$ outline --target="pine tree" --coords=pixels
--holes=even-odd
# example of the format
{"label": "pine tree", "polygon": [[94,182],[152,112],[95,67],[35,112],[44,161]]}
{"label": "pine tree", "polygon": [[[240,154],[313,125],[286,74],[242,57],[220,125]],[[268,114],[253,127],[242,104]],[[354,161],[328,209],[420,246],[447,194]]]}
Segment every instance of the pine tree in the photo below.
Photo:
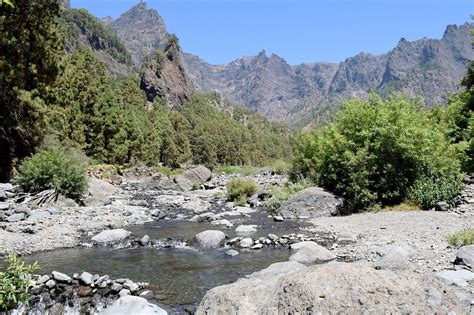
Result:
{"label": "pine tree", "polygon": [[57,26],[57,22],[61,7],[54,1],[46,0],[12,0],[0,2],[0,27],[2,34],[0,42],[0,120],[3,124],[0,128],[0,180],[6,180],[10,175],[13,159],[21,159],[33,152],[43,137],[45,103],[43,97],[45,85],[50,84],[56,77],[58,70],[57,64],[63,50]]}

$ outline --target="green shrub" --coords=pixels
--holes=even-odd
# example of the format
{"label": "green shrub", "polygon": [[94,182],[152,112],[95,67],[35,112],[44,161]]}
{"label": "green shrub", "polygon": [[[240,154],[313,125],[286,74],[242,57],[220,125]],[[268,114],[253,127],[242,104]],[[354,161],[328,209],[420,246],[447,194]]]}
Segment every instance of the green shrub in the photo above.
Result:
{"label": "green shrub", "polygon": [[39,269],[37,262],[31,265],[27,265],[19,258],[14,254],[10,254],[6,260],[7,265],[5,271],[0,272],[0,310],[7,311],[16,307],[20,302],[26,304],[28,303],[29,293],[29,289],[32,284],[32,272]]}
{"label": "green shrub", "polygon": [[449,244],[455,247],[459,247],[474,244],[474,228],[471,228],[454,234],[449,237],[448,240]]}
{"label": "green shrub", "polygon": [[237,201],[239,205],[245,204],[246,198],[251,196],[255,194],[258,190],[258,186],[256,182],[251,179],[241,178],[237,178],[228,181],[226,185],[227,187],[227,195],[228,199],[232,201]]}
{"label": "green shrub", "polygon": [[271,170],[275,172],[276,174],[281,175],[287,174],[291,168],[291,164],[287,162],[281,160],[277,160],[273,162],[271,166]]}
{"label": "green shrub", "polygon": [[457,194],[463,187],[463,185],[458,178],[451,179],[447,178],[440,180],[429,178],[424,177],[415,181],[414,185],[411,188],[409,194],[409,199],[415,202],[420,205],[425,209],[433,207],[437,202],[449,200],[453,199]]}
{"label": "green shrub", "polygon": [[256,167],[248,166],[222,166],[214,169],[214,173],[218,174],[222,173],[230,175],[235,174],[240,174],[246,176],[250,176],[256,173],[257,172],[257,168]]}
{"label": "green shrub", "polygon": [[[440,198],[449,198],[455,191],[460,189],[461,177],[459,153],[435,118],[423,108],[419,101],[392,95],[384,101],[373,93],[367,100],[356,99],[346,102],[343,108],[337,115],[334,122],[316,130],[310,134],[302,134],[298,141],[292,172],[293,177],[305,176],[317,184],[338,195],[345,198],[344,210],[348,213],[370,208],[381,208],[403,202],[413,196],[427,204]],[[433,186],[422,184],[424,178],[436,179],[436,184],[442,192],[433,197],[421,198],[432,194]]]}
{"label": "green shrub", "polygon": [[53,189],[67,197],[77,200],[81,197],[86,188],[86,177],[85,179],[86,166],[73,157],[57,150],[45,150],[40,152],[25,160],[19,169],[19,173],[14,181],[21,186],[25,191],[32,192],[37,192],[42,190]]}
{"label": "green shrub", "polygon": [[311,182],[303,180],[295,183],[288,183],[283,186],[276,186],[271,189],[271,198],[266,201],[266,205],[269,207],[270,211],[276,213],[281,206],[298,192],[304,189],[312,186]]}
{"label": "green shrub", "polygon": [[180,168],[173,169],[165,166],[158,166],[160,167],[155,167],[155,169],[156,171],[165,175],[169,177],[173,177],[181,174],[184,173],[184,169]]}

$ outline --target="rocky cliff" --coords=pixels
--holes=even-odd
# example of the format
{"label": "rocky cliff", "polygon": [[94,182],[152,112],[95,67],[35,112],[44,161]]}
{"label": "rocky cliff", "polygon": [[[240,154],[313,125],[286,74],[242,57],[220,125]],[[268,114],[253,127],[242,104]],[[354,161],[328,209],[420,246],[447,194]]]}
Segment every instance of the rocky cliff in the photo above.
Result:
{"label": "rocky cliff", "polygon": [[163,19],[156,10],[148,9],[146,3],[142,1],[121,15],[118,19],[114,20],[110,18],[102,20],[114,30],[124,43],[127,49],[131,54],[134,65],[139,66],[145,61],[145,57],[158,50],[164,50],[168,36],[167,28]]}
{"label": "rocky cliff", "polygon": [[159,50],[153,56],[149,56],[141,71],[141,88],[145,91],[149,102],[161,101],[171,109],[181,106],[189,100],[193,92],[193,88],[187,76],[181,61],[181,50],[176,36],[170,36],[163,52]]}
{"label": "rocky cliff", "polygon": [[273,54],[269,58],[263,50],[258,56],[240,58],[228,64],[220,65],[212,65],[195,56],[188,54],[184,54],[184,63],[191,79],[199,91],[218,91],[231,100],[247,106],[270,119],[295,123],[305,119],[338,104],[344,99],[356,96],[364,97],[371,91],[376,91],[382,94],[398,91],[410,96],[424,96],[427,106],[445,102],[446,92],[457,91],[460,80],[465,73],[467,61],[474,58],[474,53],[472,49],[470,31],[474,26],[467,23],[461,26],[449,25],[441,39],[423,39],[411,42],[402,38],[396,47],[387,53],[377,56],[366,53],[361,53],[338,64],[320,62],[291,66],[282,58]]}

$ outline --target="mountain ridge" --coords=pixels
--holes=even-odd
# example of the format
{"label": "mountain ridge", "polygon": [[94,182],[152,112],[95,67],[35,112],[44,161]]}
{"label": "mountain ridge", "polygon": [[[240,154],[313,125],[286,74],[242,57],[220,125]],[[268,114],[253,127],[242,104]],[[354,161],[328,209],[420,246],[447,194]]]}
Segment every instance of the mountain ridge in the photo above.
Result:
{"label": "mountain ridge", "polygon": [[[425,98],[427,106],[446,103],[446,92],[455,92],[459,90],[459,82],[465,73],[467,62],[474,59],[470,34],[473,24],[467,23],[461,25],[448,25],[441,39],[424,38],[410,42],[402,37],[395,47],[386,53],[378,55],[362,52],[339,63],[321,62],[312,62],[295,65],[288,64],[285,59],[275,54],[268,56],[265,49],[255,56],[245,56],[234,60],[226,64],[211,64],[199,57],[180,51],[183,66],[192,85],[198,92],[219,92],[224,98],[247,107],[271,120],[280,121],[294,125],[310,119],[322,119],[318,115],[326,116],[346,99],[356,97],[366,97],[372,90],[386,96],[392,92],[399,92],[411,97],[420,96]],[[145,2],[140,2],[115,20],[107,18],[104,22],[115,30],[132,56],[133,63],[138,66],[144,63],[149,55],[153,54],[158,50],[163,51],[169,35],[164,20],[156,10],[148,8]]]}

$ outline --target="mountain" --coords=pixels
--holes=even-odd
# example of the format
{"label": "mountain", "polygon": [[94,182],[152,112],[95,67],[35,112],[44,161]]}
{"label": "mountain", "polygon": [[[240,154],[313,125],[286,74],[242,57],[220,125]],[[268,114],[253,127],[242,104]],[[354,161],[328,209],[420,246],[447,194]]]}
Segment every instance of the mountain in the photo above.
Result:
{"label": "mountain", "polygon": [[410,96],[423,96],[428,106],[445,102],[446,93],[457,91],[460,80],[465,73],[467,62],[474,59],[474,53],[472,49],[470,31],[474,25],[467,23],[461,26],[449,25],[441,39],[423,39],[411,42],[402,38],[394,49],[385,54],[376,56],[366,53],[361,53],[338,64],[319,62],[291,66],[282,58],[274,54],[268,57],[264,50],[256,56],[240,58],[228,64],[220,65],[212,65],[191,54],[184,54],[184,64],[195,87],[200,91],[217,91],[230,100],[244,105],[273,120],[288,122],[294,124],[315,116],[315,112],[319,113],[339,104],[344,99],[356,96],[366,97],[370,91],[376,91],[382,94],[398,91]]}
{"label": "mountain", "polygon": [[164,21],[157,11],[152,9],[148,9],[145,2],[142,1],[124,13],[116,20],[109,18],[104,19],[103,22],[113,29],[122,40],[132,56],[132,60],[135,66],[139,66],[144,62],[146,55],[153,53],[157,50],[164,50],[167,39],[169,35]]}
{"label": "mountain", "polygon": [[[410,42],[402,38],[394,49],[382,55],[374,55],[363,52],[338,64],[334,63],[321,62],[290,65],[282,58],[274,53],[268,56],[264,50],[256,56],[244,57],[222,65],[212,65],[192,54],[180,52],[181,57],[173,63],[186,74],[179,80],[180,84],[187,82],[183,91],[193,87],[198,91],[206,92],[217,91],[225,98],[233,102],[241,104],[272,120],[303,126],[311,121],[324,120],[346,99],[356,96],[366,97],[372,90],[384,95],[394,92],[400,92],[410,96],[423,96],[427,106],[446,102],[446,92],[456,92],[459,88],[459,81],[465,73],[468,60],[474,59],[474,53],[472,49],[470,31],[474,25],[467,23],[461,26],[449,25],[441,39],[422,39]],[[147,8],[147,4],[142,1],[115,20],[109,18],[102,21],[114,30],[132,56],[132,61],[136,68],[144,65],[150,57],[154,58],[155,51],[164,51],[169,36],[165,22],[156,10]]]}

